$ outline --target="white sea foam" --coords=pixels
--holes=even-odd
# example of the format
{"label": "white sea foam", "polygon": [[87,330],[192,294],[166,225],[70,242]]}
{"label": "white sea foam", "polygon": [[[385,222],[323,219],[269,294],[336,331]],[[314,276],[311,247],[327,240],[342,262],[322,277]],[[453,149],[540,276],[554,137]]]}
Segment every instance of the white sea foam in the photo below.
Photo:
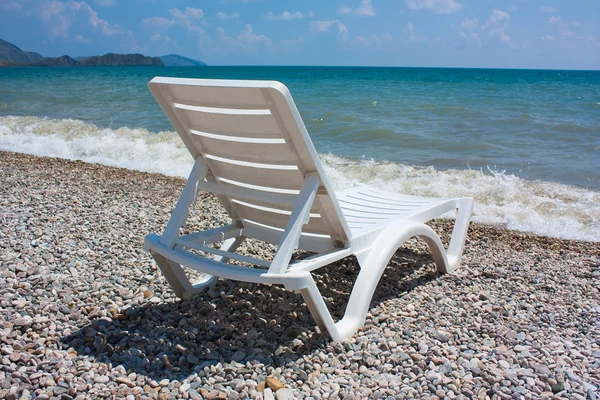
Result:
{"label": "white sea foam", "polygon": [[[473,221],[489,224],[501,225],[511,229],[560,238],[594,241],[600,241],[600,192],[551,182],[530,181],[497,171],[455,170],[439,171],[432,167],[424,168],[390,162],[349,160],[330,154],[323,154],[322,159],[331,182],[337,188],[343,188],[356,183],[366,183],[380,188],[409,194],[446,197],[474,197],[476,204]],[[35,117],[0,117],[0,149],[42,156],[58,157],[175,176],[186,177],[192,165],[192,160],[177,135],[172,132],[153,133],[143,129],[122,128],[114,130],[101,128],[76,120],[54,120]]]}

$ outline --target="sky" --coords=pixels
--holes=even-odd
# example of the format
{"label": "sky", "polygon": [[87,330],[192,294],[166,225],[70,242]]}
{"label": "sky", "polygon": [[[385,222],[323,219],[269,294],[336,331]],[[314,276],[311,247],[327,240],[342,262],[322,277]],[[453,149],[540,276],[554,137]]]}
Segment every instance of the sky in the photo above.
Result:
{"label": "sky", "polygon": [[47,57],[100,55],[110,52],[137,53],[154,56],[175,53],[204,61],[211,65],[338,65],[572,69],[600,69],[600,0],[306,0],[302,1],[262,0],[85,0],[0,0],[0,37],[26,50],[37,52]]}

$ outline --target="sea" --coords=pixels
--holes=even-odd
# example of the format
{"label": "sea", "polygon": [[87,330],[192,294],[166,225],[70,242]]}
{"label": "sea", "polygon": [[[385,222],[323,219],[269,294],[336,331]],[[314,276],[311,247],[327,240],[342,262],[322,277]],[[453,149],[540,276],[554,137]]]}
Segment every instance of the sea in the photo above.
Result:
{"label": "sea", "polygon": [[289,88],[334,187],[340,189],[360,182],[396,192],[426,196],[459,197],[469,196],[475,199],[474,221],[544,236],[600,242],[600,71],[515,70],[425,68],[351,67],[209,66],[203,67],[0,68],[0,150],[77,160],[187,178],[192,164],[191,158],[147,88],[147,84],[154,76],[279,80]]}

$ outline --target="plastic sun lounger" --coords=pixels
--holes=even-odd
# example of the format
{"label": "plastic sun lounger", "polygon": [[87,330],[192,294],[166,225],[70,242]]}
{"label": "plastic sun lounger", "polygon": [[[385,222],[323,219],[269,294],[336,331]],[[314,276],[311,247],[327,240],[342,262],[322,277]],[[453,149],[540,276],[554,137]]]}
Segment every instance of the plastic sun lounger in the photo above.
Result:
{"label": "plastic sun lounger", "polygon": [[[319,328],[328,331],[334,341],[350,338],[364,324],[372,296],[388,262],[399,247],[409,238],[420,237],[428,244],[439,272],[452,272],[459,266],[473,205],[472,198],[449,199],[418,197],[385,192],[368,186],[359,186],[336,192],[332,190],[308,133],[288,89],[281,83],[273,81],[214,80],[155,77],[149,84],[149,88],[195,160],[191,173],[162,236],[151,234],[146,237],[144,246],[152,255],[177,296],[186,299],[206,289],[217,277],[247,282],[282,285],[287,289],[301,293]],[[350,255],[356,255],[360,271],[351,293],[344,317],[335,323],[312,277],[311,272]],[[231,225],[186,235],[179,234],[199,190],[217,195],[232,220]],[[235,253],[236,249],[247,237],[278,245],[277,250],[271,262]],[[424,223],[453,210],[458,210],[447,252],[434,231]],[[204,273],[204,279],[192,284],[182,266]],[[296,248],[316,254],[308,258],[290,262]],[[211,247],[215,242],[223,242],[219,248]]]}

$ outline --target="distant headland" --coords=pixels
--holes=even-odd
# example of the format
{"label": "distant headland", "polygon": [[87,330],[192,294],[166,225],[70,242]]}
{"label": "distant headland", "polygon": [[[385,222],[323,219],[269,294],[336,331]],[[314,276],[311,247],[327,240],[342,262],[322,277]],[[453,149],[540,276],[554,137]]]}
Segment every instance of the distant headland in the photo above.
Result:
{"label": "distant headland", "polygon": [[24,51],[15,45],[4,40],[0,39],[0,67],[18,67],[22,66],[35,67],[46,67],[67,66],[74,67],[97,66],[206,66],[206,63],[196,60],[175,54],[170,54],[159,57],[151,57],[140,54],[121,54],[109,53],[101,56],[79,57],[73,58],[67,55],[59,57],[44,57],[37,53]]}

